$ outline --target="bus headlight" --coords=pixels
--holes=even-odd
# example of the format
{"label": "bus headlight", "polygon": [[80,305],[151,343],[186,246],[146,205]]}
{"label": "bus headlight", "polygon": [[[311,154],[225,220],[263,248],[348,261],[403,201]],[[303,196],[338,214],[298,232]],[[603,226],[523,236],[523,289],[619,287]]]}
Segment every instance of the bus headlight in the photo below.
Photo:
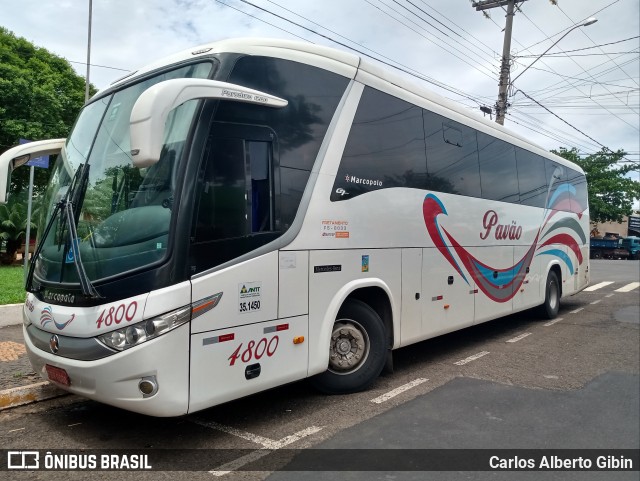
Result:
{"label": "bus headlight", "polygon": [[172,330],[189,321],[191,317],[191,306],[187,306],[150,319],[145,320],[129,326],[118,329],[96,337],[101,342],[111,348],[121,351],[140,344]]}

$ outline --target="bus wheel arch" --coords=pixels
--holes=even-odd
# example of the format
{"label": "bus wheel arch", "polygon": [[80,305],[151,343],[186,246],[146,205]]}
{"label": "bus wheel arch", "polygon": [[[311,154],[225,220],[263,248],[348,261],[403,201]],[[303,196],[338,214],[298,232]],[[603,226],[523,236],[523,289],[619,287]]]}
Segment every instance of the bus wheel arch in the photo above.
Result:
{"label": "bus wheel arch", "polygon": [[373,286],[360,288],[353,291],[345,298],[335,318],[328,343],[329,357],[327,370],[312,378],[312,382],[316,388],[323,392],[331,394],[344,394],[362,391],[369,387],[378,377],[388,361],[388,355],[393,345],[392,310],[388,295],[383,288]]}

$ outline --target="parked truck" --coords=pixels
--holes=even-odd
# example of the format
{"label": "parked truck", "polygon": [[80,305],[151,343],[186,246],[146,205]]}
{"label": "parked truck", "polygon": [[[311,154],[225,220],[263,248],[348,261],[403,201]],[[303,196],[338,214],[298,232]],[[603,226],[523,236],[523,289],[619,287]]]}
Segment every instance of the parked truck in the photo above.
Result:
{"label": "parked truck", "polygon": [[628,259],[635,260],[640,259],[640,237],[631,236],[622,240],[621,245],[628,253]]}
{"label": "parked truck", "polygon": [[592,237],[590,240],[590,257],[593,259],[607,258],[605,259],[627,259],[629,256],[629,252],[622,244],[623,240],[620,238],[612,237],[598,238]]}

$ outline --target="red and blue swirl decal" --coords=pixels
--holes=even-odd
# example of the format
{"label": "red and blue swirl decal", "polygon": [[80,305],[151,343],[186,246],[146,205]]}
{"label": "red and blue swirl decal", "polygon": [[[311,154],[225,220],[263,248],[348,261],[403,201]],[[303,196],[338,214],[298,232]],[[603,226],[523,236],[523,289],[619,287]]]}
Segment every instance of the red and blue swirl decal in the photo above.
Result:
{"label": "red and blue swirl decal", "polygon": [[523,283],[535,255],[550,255],[558,258],[567,265],[570,272],[574,272],[572,259],[560,246],[566,246],[580,265],[584,261],[577,239],[584,245],[587,241],[584,231],[576,219],[572,217],[566,217],[554,223],[549,222],[559,212],[564,211],[575,213],[580,219],[584,210],[575,200],[575,188],[569,184],[560,184],[549,198],[544,221],[536,234],[535,239],[522,258],[511,267],[498,269],[480,261],[467,250],[443,227],[438,222],[438,215],[449,215],[442,201],[435,194],[426,194],[423,203],[423,215],[427,231],[434,245],[445,259],[449,262],[465,281],[470,284],[468,276],[472,278],[477,286],[487,297],[496,302],[504,303],[513,298]]}
{"label": "red and blue swirl decal", "polygon": [[45,327],[49,324],[53,323],[58,330],[62,330],[74,320],[76,314],[72,314],[70,319],[63,323],[58,323],[53,316],[51,306],[45,306],[41,312],[40,321],[41,326]]}

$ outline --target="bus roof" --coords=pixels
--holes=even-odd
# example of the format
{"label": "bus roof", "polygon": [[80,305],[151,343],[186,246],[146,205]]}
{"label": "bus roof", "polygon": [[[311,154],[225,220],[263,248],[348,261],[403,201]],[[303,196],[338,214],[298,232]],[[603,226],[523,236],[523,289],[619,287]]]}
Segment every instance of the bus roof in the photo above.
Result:
{"label": "bus roof", "polygon": [[418,82],[416,78],[393,71],[390,67],[380,65],[377,61],[362,57],[353,53],[307,42],[269,38],[233,38],[197,46],[160,59],[137,70],[115,81],[108,87],[98,92],[95,97],[100,97],[110,91],[166,66],[187,61],[191,59],[222,53],[235,53],[270,56],[292,60],[327,69],[369,85],[410,101],[488,134],[499,137],[532,152],[548,157],[561,164],[583,173],[582,169],[577,165],[544,149],[526,138],[499,125],[426,88]]}

